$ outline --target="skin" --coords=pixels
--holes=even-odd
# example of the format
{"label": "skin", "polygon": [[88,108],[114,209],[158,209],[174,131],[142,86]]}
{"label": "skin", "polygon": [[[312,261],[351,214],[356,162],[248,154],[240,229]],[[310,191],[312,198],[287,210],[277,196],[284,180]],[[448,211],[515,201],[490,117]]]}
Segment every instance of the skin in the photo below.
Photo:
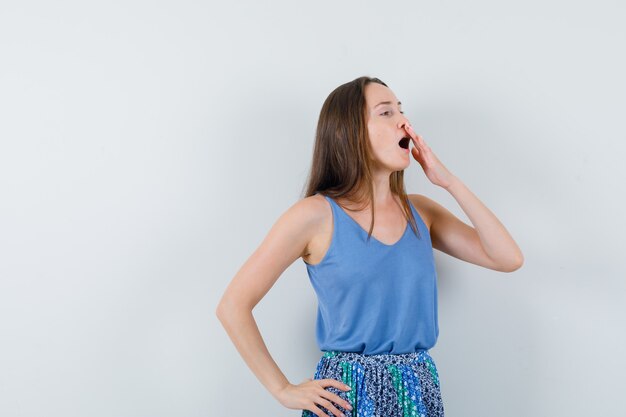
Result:
{"label": "skin", "polygon": [[[428,227],[434,248],[463,261],[501,272],[513,272],[523,265],[522,252],[500,221],[462,182],[445,167],[420,135],[416,134],[401,110],[396,97],[390,88],[372,82],[366,86],[367,126],[373,150],[375,167],[373,185],[376,204],[373,237],[386,244],[394,244],[404,232],[406,225],[398,200],[390,191],[389,176],[395,171],[408,169],[412,158],[419,163],[416,169],[424,173],[431,183],[448,191],[458,203],[474,227],[463,222],[438,203],[421,194],[410,194],[409,198]],[[332,210],[323,196],[316,195],[297,201],[280,216],[260,245],[241,267],[227,287],[217,307],[216,314],[243,359],[266,389],[286,408],[309,411],[320,417],[325,415],[317,405],[323,406],[336,416],[343,416],[335,404],[351,410],[347,402],[326,389],[331,386],[344,390],[348,389],[342,382],[332,379],[314,380],[310,377],[299,384],[290,383],[271,356],[257,326],[252,311],[286,269],[299,258],[310,263],[320,262],[329,246],[332,233]],[[366,208],[351,215],[365,230],[369,230],[371,207]],[[398,146],[398,140],[408,134],[413,146],[409,154]],[[382,101],[389,101],[393,104],[375,106]],[[349,202],[340,202],[350,208]]]}

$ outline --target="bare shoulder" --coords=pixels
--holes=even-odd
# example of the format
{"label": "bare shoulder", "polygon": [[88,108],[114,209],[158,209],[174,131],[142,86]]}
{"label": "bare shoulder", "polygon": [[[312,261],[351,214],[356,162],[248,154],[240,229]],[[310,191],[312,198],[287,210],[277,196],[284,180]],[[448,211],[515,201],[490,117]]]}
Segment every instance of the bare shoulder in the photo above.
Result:
{"label": "bare shoulder", "polygon": [[280,222],[283,223],[285,228],[290,230],[293,235],[299,235],[298,240],[300,243],[301,251],[300,256],[304,258],[309,254],[311,246],[319,246],[315,244],[319,239],[320,234],[326,235],[329,227],[332,229],[332,211],[329,204],[321,193],[315,195],[306,197],[295,202],[281,215]]}
{"label": "bare shoulder", "polygon": [[317,194],[312,196],[306,197],[296,202],[290,209],[297,213],[297,216],[301,217],[305,222],[308,225],[314,229],[318,227],[322,223],[329,218],[332,214],[329,204],[321,194]]}
{"label": "bare shoulder", "polygon": [[323,257],[330,244],[333,228],[333,220],[332,209],[329,203],[324,196],[320,194],[318,194],[304,198],[298,202],[302,207],[301,212],[308,218],[307,243],[301,255],[302,259],[307,263],[314,264],[320,261]]}
{"label": "bare shoulder", "polygon": [[426,196],[419,194],[407,194],[409,199],[422,218],[430,232],[435,206],[437,203],[433,200]]}
{"label": "bare shoulder", "polygon": [[294,230],[300,233],[304,233],[308,235],[315,231],[319,226],[320,222],[323,222],[330,213],[330,208],[322,195],[313,195],[296,201],[283,215],[293,223]]}
{"label": "bare shoulder", "polygon": [[297,201],[279,216],[261,243],[239,270],[227,288],[219,306],[234,306],[238,307],[245,306],[251,309],[260,301],[286,269],[305,252],[311,240],[317,233],[319,223],[324,217],[324,202],[319,201],[319,197],[309,197]]}

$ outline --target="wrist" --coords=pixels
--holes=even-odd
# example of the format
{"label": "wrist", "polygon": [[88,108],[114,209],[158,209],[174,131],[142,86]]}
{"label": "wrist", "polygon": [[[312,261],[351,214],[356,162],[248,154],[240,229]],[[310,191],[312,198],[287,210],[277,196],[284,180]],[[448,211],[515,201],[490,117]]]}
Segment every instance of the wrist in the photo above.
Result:
{"label": "wrist", "polygon": [[275,387],[270,390],[270,392],[274,398],[280,402],[280,398],[284,390],[287,386],[291,385],[289,381],[285,381],[280,384],[276,385]]}
{"label": "wrist", "polygon": [[446,187],[444,187],[448,192],[452,192],[463,185],[460,179],[455,176],[452,176],[452,178],[449,183]]}

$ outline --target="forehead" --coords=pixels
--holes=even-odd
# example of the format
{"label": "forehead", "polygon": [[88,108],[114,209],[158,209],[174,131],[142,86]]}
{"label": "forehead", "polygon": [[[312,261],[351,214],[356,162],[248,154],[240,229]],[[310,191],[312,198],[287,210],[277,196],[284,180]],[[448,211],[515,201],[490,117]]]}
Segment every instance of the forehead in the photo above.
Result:
{"label": "forehead", "polygon": [[378,103],[385,101],[389,101],[393,104],[395,104],[399,101],[393,92],[389,88],[377,83],[372,82],[365,86],[365,97],[367,105],[369,109],[373,109]]}

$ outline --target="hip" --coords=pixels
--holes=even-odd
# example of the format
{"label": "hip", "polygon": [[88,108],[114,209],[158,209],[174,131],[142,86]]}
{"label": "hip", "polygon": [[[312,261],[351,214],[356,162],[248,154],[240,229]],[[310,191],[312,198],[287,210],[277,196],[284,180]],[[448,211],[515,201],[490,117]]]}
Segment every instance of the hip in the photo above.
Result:
{"label": "hip", "polygon": [[[443,405],[441,396],[439,376],[435,362],[427,350],[420,350],[415,352],[399,354],[381,354],[365,355],[357,352],[325,351],[317,364],[314,379],[332,378],[351,386],[351,391],[343,391],[330,386],[326,388],[352,404],[354,410],[347,410],[340,406],[337,407],[346,415],[380,417],[387,417],[413,415],[422,417],[443,416]],[[305,409],[301,416],[306,417],[314,415]],[[326,408],[319,406],[328,415],[332,415]]]}

